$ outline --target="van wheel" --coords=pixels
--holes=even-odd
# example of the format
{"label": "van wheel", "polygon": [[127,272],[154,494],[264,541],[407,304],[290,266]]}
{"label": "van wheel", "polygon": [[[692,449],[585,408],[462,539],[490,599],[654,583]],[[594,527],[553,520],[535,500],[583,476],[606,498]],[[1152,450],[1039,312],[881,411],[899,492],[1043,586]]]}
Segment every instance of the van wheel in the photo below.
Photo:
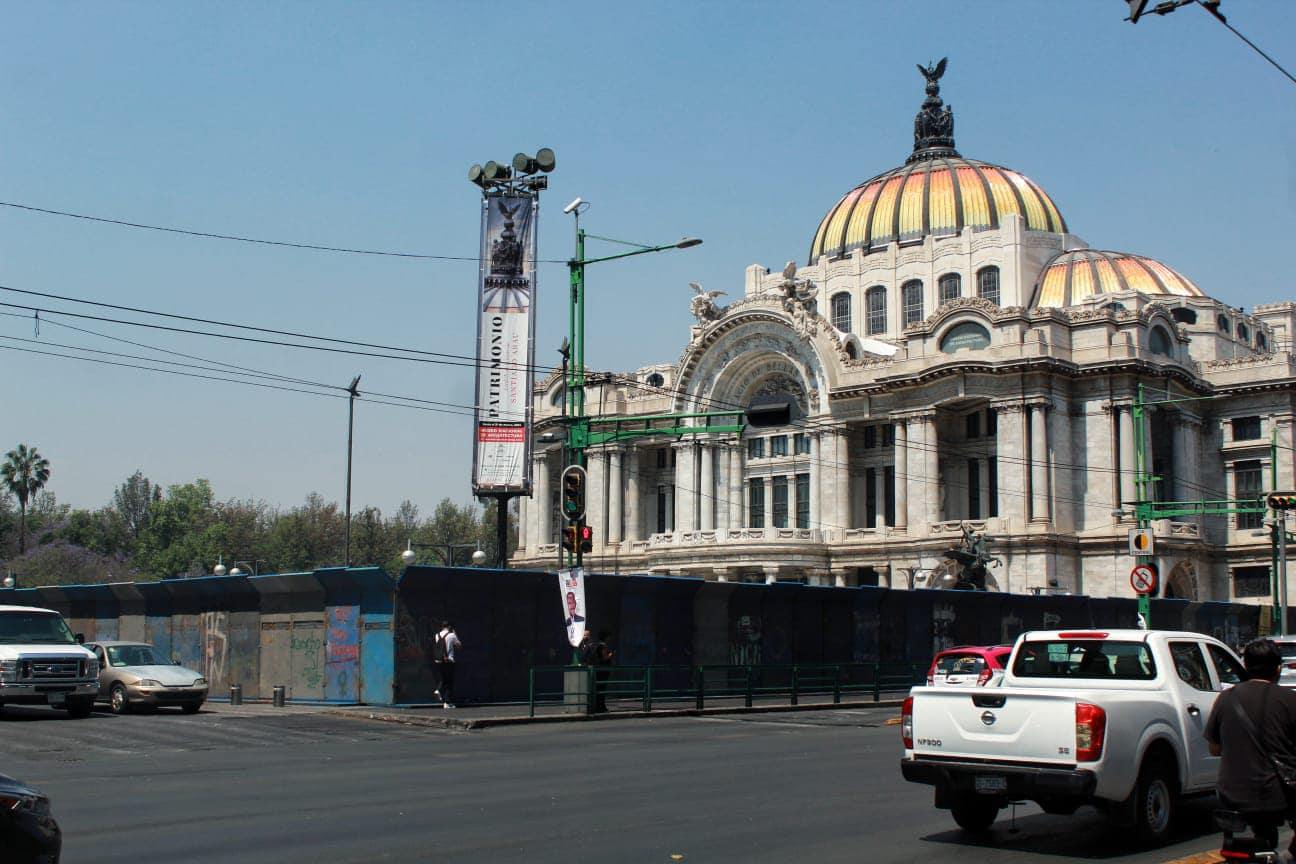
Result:
{"label": "van wheel", "polygon": [[1174,774],[1161,760],[1145,764],[1139,775],[1134,801],[1136,826],[1139,838],[1145,844],[1158,846],[1163,845],[1168,841],[1173,824],[1177,797]]}
{"label": "van wheel", "polygon": [[961,796],[952,803],[951,812],[955,821],[963,830],[973,833],[985,832],[996,819],[1000,808],[997,799],[984,796]]}
{"label": "van wheel", "polygon": [[85,699],[66,699],[65,708],[70,717],[79,719],[90,717],[93,705],[93,698]]}

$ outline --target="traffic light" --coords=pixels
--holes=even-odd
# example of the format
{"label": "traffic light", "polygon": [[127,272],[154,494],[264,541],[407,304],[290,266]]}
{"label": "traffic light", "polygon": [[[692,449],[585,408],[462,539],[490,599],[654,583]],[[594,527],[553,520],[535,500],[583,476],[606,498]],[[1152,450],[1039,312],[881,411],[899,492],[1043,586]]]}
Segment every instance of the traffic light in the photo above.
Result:
{"label": "traffic light", "polygon": [[1265,500],[1266,505],[1269,509],[1282,511],[1296,509],[1296,492],[1285,491],[1283,492],[1272,492],[1267,494]]}
{"label": "traffic light", "polygon": [[562,515],[571,522],[576,522],[584,517],[586,510],[585,496],[586,482],[586,470],[578,465],[572,465],[564,469],[561,479],[561,505]]}
{"label": "traffic light", "polygon": [[593,529],[589,525],[583,524],[578,525],[579,545],[579,549],[581,553],[588,553],[592,551],[593,537]]}
{"label": "traffic light", "polygon": [[574,553],[580,544],[580,525],[573,523],[563,527],[562,532],[562,548],[566,551]]}

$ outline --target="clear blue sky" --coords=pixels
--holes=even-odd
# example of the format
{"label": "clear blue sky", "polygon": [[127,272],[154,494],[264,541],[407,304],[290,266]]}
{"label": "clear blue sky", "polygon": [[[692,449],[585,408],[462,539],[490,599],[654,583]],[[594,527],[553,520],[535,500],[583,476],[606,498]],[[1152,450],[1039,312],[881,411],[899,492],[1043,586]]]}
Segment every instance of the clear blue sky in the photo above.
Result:
{"label": "clear blue sky", "polygon": [[[1074,231],[1095,246],[1151,254],[1183,272],[1213,295],[1240,306],[1294,297],[1287,263],[1296,201],[1296,87],[1197,7],[1128,25],[1121,0],[1071,2],[693,3],[429,3],[5,4],[0,45],[0,200],[152,223],[310,243],[475,256],[479,193],[464,178],[469,164],[549,145],[559,160],[541,211],[541,258],[571,255],[571,224],[559,209],[577,194],[594,203],[584,222],[590,231],[650,244],[699,235],[705,246],[590,268],[589,363],[621,371],[677,357],[687,337],[689,280],[740,295],[745,265],[803,261],[819,219],[844,191],[906,157],[923,85],[913,64],[950,56],[942,93],[954,109],[961,153],[1021,170],[1049,191]],[[0,284],[198,316],[460,354],[473,352],[476,263],[404,260],[279,249],[122,229],[0,208]],[[0,445],[34,444],[53,461],[52,491],[73,506],[99,507],[135,468],[164,485],[207,476],[220,497],[256,498],[289,507],[313,491],[342,499],[346,402],[0,351]],[[440,497],[469,500],[469,419],[363,403],[357,406],[354,503],[391,510],[406,497],[428,512]],[[363,372],[362,389],[470,404],[471,370],[228,343],[82,322],[77,326],[209,358],[342,386]],[[1290,67],[1296,63],[1296,3],[1224,0],[1231,22]],[[541,268],[537,359],[553,363],[565,326],[565,266]],[[39,339],[135,354],[141,350],[45,324]],[[32,338],[32,322],[0,316],[0,335]]]}

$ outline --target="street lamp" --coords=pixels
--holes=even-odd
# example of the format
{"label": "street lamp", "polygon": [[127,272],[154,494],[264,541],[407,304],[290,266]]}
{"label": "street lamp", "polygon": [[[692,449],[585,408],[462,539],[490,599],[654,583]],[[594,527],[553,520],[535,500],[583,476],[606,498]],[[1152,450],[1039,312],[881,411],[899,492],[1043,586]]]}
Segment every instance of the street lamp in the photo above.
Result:
{"label": "street lamp", "polygon": [[404,565],[409,566],[415,563],[417,556],[415,549],[429,548],[437,551],[444,566],[455,566],[456,551],[462,549],[473,549],[470,559],[473,566],[482,566],[486,561],[487,557],[485,552],[474,543],[424,543],[407,540],[407,549],[401,553],[401,558]]}
{"label": "street lamp", "polygon": [[244,561],[238,561],[229,571],[229,575],[234,576],[244,575],[248,571],[240,567],[241,564],[246,568],[250,568],[254,577],[259,575],[259,564],[264,563],[269,564],[269,562],[262,559],[254,559],[251,563]]}
{"label": "street lamp", "polygon": [[12,589],[17,587],[17,579],[14,573],[10,572],[3,578],[2,584],[3,588]]}
{"label": "street lamp", "polygon": [[[568,263],[570,274],[569,319],[569,337],[566,346],[570,351],[569,371],[564,382],[564,422],[567,427],[567,440],[574,464],[586,468],[585,449],[588,443],[589,424],[585,416],[584,392],[585,378],[585,269],[588,265],[640,255],[676,249],[685,249],[700,245],[703,241],[697,238],[687,237],[673,243],[649,246],[586,233],[579,225],[580,215],[590,207],[589,203],[578,197],[564,208],[564,212],[573,215],[575,224],[575,255]],[[585,243],[587,238],[633,247],[630,251],[592,258],[586,258]],[[564,352],[564,365],[568,365],[566,352]]]}

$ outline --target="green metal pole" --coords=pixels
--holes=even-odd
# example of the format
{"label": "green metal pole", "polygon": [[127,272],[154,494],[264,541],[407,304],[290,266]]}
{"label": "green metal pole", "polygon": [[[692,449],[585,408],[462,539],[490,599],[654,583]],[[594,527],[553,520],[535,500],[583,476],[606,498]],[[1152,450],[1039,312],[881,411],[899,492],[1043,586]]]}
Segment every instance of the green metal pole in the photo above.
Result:
{"label": "green metal pole", "polygon": [[[1137,395],[1131,410],[1134,432],[1135,448],[1136,524],[1139,529],[1149,528],[1149,497],[1146,493],[1147,487],[1146,469],[1148,461],[1146,450],[1147,443],[1146,438],[1144,404],[1144,385],[1140,383],[1137,390]],[[1137,611],[1142,627],[1150,630],[1150,599],[1148,593],[1139,593]],[[1154,563],[1150,556],[1137,556],[1138,563]]]}
{"label": "green metal pole", "polygon": [[[1281,600],[1280,581],[1286,579],[1285,555],[1280,554],[1284,538],[1280,538],[1280,531],[1285,532],[1285,519],[1281,524],[1277,523],[1278,511],[1270,511],[1269,515],[1276,523],[1271,529],[1271,597],[1273,605],[1272,618],[1274,622],[1274,635],[1285,635],[1286,626],[1284,605]],[[1271,474],[1270,491],[1277,491],[1277,431],[1276,424],[1272,424],[1271,433]]]}

